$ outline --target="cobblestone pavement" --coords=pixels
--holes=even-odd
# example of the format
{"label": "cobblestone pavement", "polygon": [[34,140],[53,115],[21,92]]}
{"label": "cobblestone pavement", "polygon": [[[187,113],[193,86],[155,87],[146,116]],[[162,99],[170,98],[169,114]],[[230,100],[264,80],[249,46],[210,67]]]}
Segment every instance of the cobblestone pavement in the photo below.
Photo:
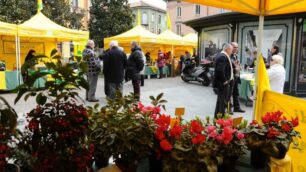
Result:
{"label": "cobblestone pavement", "polygon": [[[176,107],[184,107],[186,108],[184,119],[191,119],[198,115],[201,119],[207,116],[213,117],[215,106],[216,100],[216,96],[213,92],[211,87],[205,87],[196,82],[192,83],[186,83],[181,80],[179,76],[174,78],[170,78],[156,79],[145,80],[145,86],[141,88],[141,100],[144,104],[149,105],[150,101],[149,96],[151,95],[156,96],[160,93],[164,93],[164,99],[168,100],[167,106],[166,113],[173,115]],[[10,104],[14,107],[19,115],[20,119],[19,120],[23,121],[23,116],[33,108],[35,107],[35,99],[31,98],[26,102],[22,99],[15,105],[13,105],[14,99],[16,98],[16,94],[11,93],[9,94],[4,94],[0,95],[8,100]],[[96,96],[100,101],[101,106],[105,105],[106,103],[104,92],[104,78],[99,78]],[[245,107],[241,101],[242,108],[246,110],[246,113],[238,113],[233,116],[236,117],[242,116],[246,119],[250,121],[252,117],[252,107]],[[124,84],[124,94],[129,94],[132,90],[132,86],[131,82],[129,82]],[[80,95],[85,98],[85,90],[81,90]],[[93,105],[93,103],[86,102],[86,105]]]}

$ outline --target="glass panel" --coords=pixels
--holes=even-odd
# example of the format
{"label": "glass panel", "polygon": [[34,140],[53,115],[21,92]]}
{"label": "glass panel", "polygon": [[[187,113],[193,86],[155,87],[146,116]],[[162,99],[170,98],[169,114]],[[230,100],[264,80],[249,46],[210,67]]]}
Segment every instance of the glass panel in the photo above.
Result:
{"label": "glass panel", "polygon": [[[280,49],[280,52],[284,58],[284,64],[286,71],[286,81],[289,82],[290,71],[292,62],[291,64],[292,57],[291,59],[292,35],[292,26],[293,20],[275,20],[273,21],[265,21],[265,23],[262,43],[263,43],[261,51],[263,56],[266,60],[270,59],[271,53],[271,49],[273,45],[278,45]],[[240,23],[239,25],[238,36],[239,52],[238,54],[242,65],[248,65],[253,60],[254,56],[257,52],[258,40],[258,22],[248,22],[246,23]]]}
{"label": "glass panel", "polygon": [[306,21],[304,20],[303,28],[302,39],[302,43],[301,54],[300,61],[298,69],[299,73],[298,74],[298,90],[301,91],[306,91]]}
{"label": "glass panel", "polygon": [[200,43],[201,49],[200,55],[201,59],[205,59],[214,60],[214,59],[218,53],[222,51],[223,44],[229,42],[230,42],[231,34],[231,29],[230,27],[226,25],[224,25],[220,26],[207,28],[204,28],[202,31]]}

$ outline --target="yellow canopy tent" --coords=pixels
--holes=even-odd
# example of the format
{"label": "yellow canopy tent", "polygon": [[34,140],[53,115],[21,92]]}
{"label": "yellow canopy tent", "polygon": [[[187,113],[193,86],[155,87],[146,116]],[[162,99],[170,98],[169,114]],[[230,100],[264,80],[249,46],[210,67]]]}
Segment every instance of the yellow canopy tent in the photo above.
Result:
{"label": "yellow canopy tent", "polygon": [[149,31],[143,27],[139,25],[138,25],[133,28],[119,35],[113,37],[105,38],[104,41],[104,46],[106,50],[108,46],[109,48],[109,43],[113,40],[115,40],[119,42],[119,46],[123,47],[127,53],[128,52],[129,52],[131,42],[133,41],[137,41],[141,47],[144,53],[149,52],[151,53],[151,55],[157,54],[157,49],[160,47],[156,44],[157,42],[157,35]]}
{"label": "yellow canopy tent", "polygon": [[189,42],[195,46],[197,46],[198,42],[198,35],[195,33],[190,33],[188,34],[183,37],[184,41]]}
{"label": "yellow canopy tent", "polygon": [[17,25],[3,22],[0,21],[0,35],[14,35],[14,37],[17,33]]}

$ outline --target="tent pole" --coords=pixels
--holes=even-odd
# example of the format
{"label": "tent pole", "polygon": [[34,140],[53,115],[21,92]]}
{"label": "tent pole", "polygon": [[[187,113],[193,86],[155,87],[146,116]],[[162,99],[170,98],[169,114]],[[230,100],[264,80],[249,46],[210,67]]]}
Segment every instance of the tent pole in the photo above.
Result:
{"label": "tent pole", "polygon": [[[253,97],[255,97],[254,102],[256,102],[257,96],[256,97],[258,85],[258,76],[257,76],[260,63],[259,62],[259,58],[261,57],[262,51],[261,53],[262,47],[262,43],[264,27],[264,15],[260,15],[259,17],[259,21],[258,36],[258,41],[257,52],[257,56],[255,74],[255,86],[254,93]],[[257,104],[253,105],[253,119],[255,119],[256,108]]]}
{"label": "tent pole", "polygon": [[15,35],[15,46],[16,60],[16,79],[19,86],[19,76],[18,63],[19,63],[18,56],[18,35]]}

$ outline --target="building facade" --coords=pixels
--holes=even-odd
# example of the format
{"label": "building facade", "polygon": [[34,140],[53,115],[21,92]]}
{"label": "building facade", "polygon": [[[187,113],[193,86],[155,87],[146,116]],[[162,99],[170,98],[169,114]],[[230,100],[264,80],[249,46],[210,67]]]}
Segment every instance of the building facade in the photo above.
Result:
{"label": "building facade", "polygon": [[85,30],[88,30],[88,25],[90,16],[89,12],[91,4],[90,0],[71,0],[71,9],[76,11],[79,12],[83,11],[84,12],[83,25]]}
{"label": "building facade", "polygon": [[[278,45],[284,58],[284,66],[286,70],[286,79],[284,91],[285,93],[298,96],[306,96],[306,13],[294,13],[296,14],[278,15],[265,17],[263,37],[263,43],[261,51],[264,58],[270,57],[272,45]],[[247,64],[247,59],[254,57],[257,51],[258,41],[258,17],[250,15],[238,13],[228,13],[210,16],[186,22],[186,24],[192,27],[198,32],[199,40],[198,46],[199,48],[199,55],[201,59],[213,59],[222,49],[222,44],[235,41],[239,44],[238,56],[242,65]]]}
{"label": "building facade", "polygon": [[228,12],[228,10],[212,7],[195,4],[183,1],[177,0],[169,0],[167,3],[167,10],[170,16],[171,22],[171,30],[179,35],[185,35],[189,33],[193,33],[196,31],[183,23],[186,21],[193,20],[199,18],[207,16],[221,13]]}
{"label": "building facade", "polygon": [[[139,18],[140,20],[140,24],[147,29],[153,33],[158,34],[159,34],[166,30],[167,28],[166,20],[167,20],[166,10],[158,7],[157,6],[153,6],[147,3],[140,0],[139,2],[130,3],[130,6],[132,10],[135,17],[135,19],[133,24],[135,27],[138,23]],[[137,15],[140,14],[140,17]]]}

